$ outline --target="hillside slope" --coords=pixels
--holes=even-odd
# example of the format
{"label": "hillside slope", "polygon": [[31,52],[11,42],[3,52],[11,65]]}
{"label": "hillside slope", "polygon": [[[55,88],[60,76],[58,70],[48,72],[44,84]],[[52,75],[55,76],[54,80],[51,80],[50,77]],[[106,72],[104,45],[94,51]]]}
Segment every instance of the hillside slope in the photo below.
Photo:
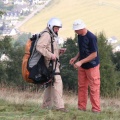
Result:
{"label": "hillside slope", "polygon": [[20,27],[20,30],[24,32],[30,32],[34,33],[38,32],[42,30],[46,27],[46,24],[49,19],[50,18],[55,16],[61,19],[63,23],[63,27],[60,31],[60,35],[65,38],[68,37],[74,37],[74,32],[72,29],[72,25],[73,21],[80,18],[81,19],[83,19],[87,26],[87,28],[95,33],[97,33],[101,31],[104,31],[107,37],[116,36],[119,40],[120,38],[120,4],[119,0],[77,0],[52,0],[51,3],[31,19],[25,23],[25,24]]}

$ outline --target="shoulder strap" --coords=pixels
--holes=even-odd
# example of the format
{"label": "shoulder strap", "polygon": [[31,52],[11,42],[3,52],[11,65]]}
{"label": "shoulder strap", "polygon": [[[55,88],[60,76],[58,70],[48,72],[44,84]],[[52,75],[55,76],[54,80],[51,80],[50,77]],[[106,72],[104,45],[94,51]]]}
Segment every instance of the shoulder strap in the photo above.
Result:
{"label": "shoulder strap", "polygon": [[53,38],[50,33],[51,32],[46,31],[44,31],[41,33],[48,32],[50,34],[51,40],[51,50],[53,54],[54,52],[53,42]]}
{"label": "shoulder strap", "polygon": [[53,54],[54,52],[53,43],[52,38],[51,36],[51,48]]}
{"label": "shoulder strap", "polygon": [[50,33],[51,32],[45,31],[43,31],[40,35],[44,33],[44,32],[48,32],[51,38],[51,49],[52,53],[54,53],[53,42],[53,38]]}

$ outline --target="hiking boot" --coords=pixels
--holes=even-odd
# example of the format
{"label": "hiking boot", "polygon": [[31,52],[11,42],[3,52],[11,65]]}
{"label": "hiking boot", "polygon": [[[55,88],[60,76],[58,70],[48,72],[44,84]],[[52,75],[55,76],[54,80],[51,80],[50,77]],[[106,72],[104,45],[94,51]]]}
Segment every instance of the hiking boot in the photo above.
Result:
{"label": "hiking boot", "polygon": [[68,110],[65,108],[60,108],[55,110],[58,110],[56,111],[66,112],[67,114]]}

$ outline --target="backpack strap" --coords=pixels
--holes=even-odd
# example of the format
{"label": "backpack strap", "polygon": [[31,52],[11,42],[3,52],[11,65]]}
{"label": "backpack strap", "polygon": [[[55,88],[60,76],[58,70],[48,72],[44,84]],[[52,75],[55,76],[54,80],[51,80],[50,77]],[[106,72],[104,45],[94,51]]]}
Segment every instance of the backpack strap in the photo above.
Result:
{"label": "backpack strap", "polygon": [[33,48],[30,59],[28,60],[32,59],[33,56],[36,50],[36,47],[35,47],[40,36],[39,34],[35,34],[35,38],[36,40],[34,44]]}

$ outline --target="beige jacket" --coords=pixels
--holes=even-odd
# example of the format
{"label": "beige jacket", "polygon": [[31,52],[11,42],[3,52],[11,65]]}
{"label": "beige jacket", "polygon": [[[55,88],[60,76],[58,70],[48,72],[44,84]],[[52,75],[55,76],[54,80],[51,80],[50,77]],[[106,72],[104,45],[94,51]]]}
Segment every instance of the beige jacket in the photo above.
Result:
{"label": "beige jacket", "polygon": [[54,53],[59,60],[59,49],[58,44],[55,40],[53,35],[51,34],[51,37],[50,34],[49,35],[50,32],[48,28],[47,28],[43,31],[48,31],[48,32],[44,32],[41,36],[37,43],[36,48],[37,51],[41,53],[44,57],[45,58],[45,62],[47,62],[48,63],[51,59],[51,57],[53,53],[52,54],[51,43],[51,38],[52,36],[53,41],[53,45]]}

